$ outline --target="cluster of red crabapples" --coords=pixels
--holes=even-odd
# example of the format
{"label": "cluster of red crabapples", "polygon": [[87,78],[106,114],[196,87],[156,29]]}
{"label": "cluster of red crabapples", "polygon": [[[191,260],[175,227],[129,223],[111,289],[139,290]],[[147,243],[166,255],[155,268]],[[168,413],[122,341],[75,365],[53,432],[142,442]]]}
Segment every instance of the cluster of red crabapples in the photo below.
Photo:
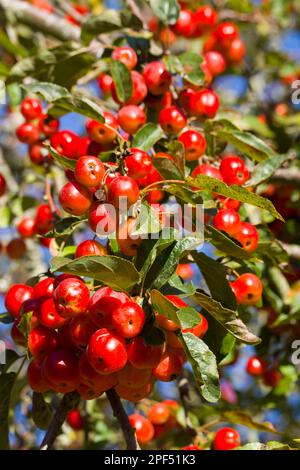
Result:
{"label": "cluster of red crabapples", "polygon": [[[179,327],[163,315],[153,312],[150,320],[165,333],[165,340],[159,344],[152,344],[143,337],[144,327],[149,319],[139,302],[140,298],[131,298],[128,294],[116,291],[106,286],[100,287],[90,296],[89,288],[82,279],[77,276],[62,274],[55,278],[46,276],[33,287],[22,284],[13,285],[8,291],[5,300],[6,309],[14,319],[11,334],[15,343],[28,348],[31,359],[28,369],[28,382],[33,390],[40,393],[50,390],[59,393],[66,393],[77,390],[84,399],[91,399],[114,387],[121,398],[136,402],[149,395],[155,380],[168,381],[175,380],[180,374],[185,361],[185,355],[178,337]],[[207,320],[199,312],[199,324],[190,329],[182,330],[202,337],[207,329]],[[186,302],[175,296],[166,296],[178,309],[187,306]],[[24,316],[26,316],[29,331],[24,334]]]}

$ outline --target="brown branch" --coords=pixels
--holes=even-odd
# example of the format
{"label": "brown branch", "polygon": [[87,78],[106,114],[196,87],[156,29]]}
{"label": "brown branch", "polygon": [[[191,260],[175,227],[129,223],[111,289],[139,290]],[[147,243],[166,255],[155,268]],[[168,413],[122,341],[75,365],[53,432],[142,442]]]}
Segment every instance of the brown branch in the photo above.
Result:
{"label": "brown branch", "polygon": [[118,421],[122,430],[127,447],[127,450],[140,450],[140,448],[136,438],[134,430],[131,425],[121,402],[120,398],[117,393],[114,389],[111,389],[106,392],[106,394],[112,409],[115,417]]}
{"label": "brown branch", "polygon": [[300,183],[300,170],[296,168],[281,168],[276,171],[272,177],[272,181],[275,182],[284,182],[290,184],[299,185]]}
{"label": "brown branch", "polygon": [[51,212],[55,219],[56,216],[57,217],[56,205],[55,204],[52,195],[52,190],[51,179],[49,175],[46,176],[45,185],[45,195],[50,208]]}
{"label": "brown branch", "polygon": [[190,420],[190,418],[188,412],[188,405],[187,401],[189,398],[189,393],[190,393],[188,380],[183,377],[178,380],[178,386],[181,402],[184,410],[185,420],[185,424],[187,433],[193,438],[197,437],[197,432],[194,428]]}
{"label": "brown branch", "polygon": [[78,41],[80,38],[80,28],[77,26],[72,24],[55,14],[46,12],[24,1],[18,0],[0,0],[0,6],[6,13],[13,13],[17,20],[21,23],[32,27],[36,30],[43,31],[56,38],[62,40]]}
{"label": "brown branch", "polygon": [[61,428],[66,418],[69,411],[77,406],[80,400],[80,395],[76,392],[72,392],[65,395],[61,401],[55,413],[48,429],[40,446],[40,450],[50,450],[54,443],[61,430]]}

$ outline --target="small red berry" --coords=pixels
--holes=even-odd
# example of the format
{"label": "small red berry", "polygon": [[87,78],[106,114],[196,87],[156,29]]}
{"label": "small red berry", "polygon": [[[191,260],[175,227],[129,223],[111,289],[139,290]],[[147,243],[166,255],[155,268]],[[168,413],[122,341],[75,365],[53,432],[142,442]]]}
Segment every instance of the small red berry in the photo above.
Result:
{"label": "small red berry", "polygon": [[139,106],[135,105],[128,105],[121,108],[118,113],[118,120],[119,124],[125,132],[131,135],[136,133],[146,122],[146,116],[143,110]]}
{"label": "small red berry", "polygon": [[7,310],[12,316],[16,318],[19,314],[22,306],[25,301],[31,299],[34,291],[32,287],[22,284],[13,284],[9,289],[6,295],[5,300],[5,306]]}
{"label": "small red berry", "polygon": [[171,415],[170,409],[166,404],[162,403],[157,403],[151,407],[148,412],[148,417],[152,424],[157,425],[163,424],[167,422]]}
{"label": "small red berry", "polygon": [[107,329],[103,328],[95,332],[90,339],[87,349],[87,359],[95,370],[102,374],[110,374],[122,369],[125,365],[127,361],[127,357],[126,344],[124,339],[115,333]]}
{"label": "small red berry", "polygon": [[23,143],[31,145],[38,141],[40,135],[39,130],[36,126],[35,124],[29,123],[23,123],[17,128],[16,133],[18,140]]}
{"label": "small red berry", "polygon": [[30,238],[34,236],[36,232],[36,224],[35,219],[28,217],[24,217],[17,225],[17,229],[20,235],[24,238]]}
{"label": "small red berry", "polygon": [[49,390],[49,385],[45,380],[42,375],[42,364],[43,358],[42,360],[38,358],[33,358],[30,362],[28,366],[27,373],[27,378],[29,385],[33,391],[37,392],[38,393],[44,393]]}
{"label": "small red berry", "polygon": [[137,57],[136,53],[134,49],[128,46],[120,46],[122,47],[117,47],[113,52],[111,58],[112,56],[112,59],[121,61],[129,70],[133,70],[137,63]]}
{"label": "small red berry", "polygon": [[60,328],[61,326],[65,324],[66,320],[65,318],[61,317],[57,311],[53,298],[47,298],[49,299],[45,299],[41,306],[39,318],[41,324],[47,328],[56,329]]}
{"label": "small red berry", "polygon": [[235,429],[227,427],[225,427],[218,430],[215,435],[213,443],[213,446],[215,450],[232,450],[240,446],[240,438],[239,434]]}
{"label": "small red berry", "polygon": [[204,59],[209,69],[213,76],[216,76],[222,74],[226,69],[226,62],[223,56],[223,55],[216,51],[210,51],[204,54]]}
{"label": "small red berry", "polygon": [[114,141],[116,137],[116,131],[118,127],[118,122],[115,116],[111,112],[104,111],[103,116],[105,120],[103,123],[92,119],[88,120],[86,127],[87,132],[91,139],[100,144],[106,144],[110,143]]}
{"label": "small red berry", "polygon": [[26,120],[29,121],[33,120],[39,117],[42,113],[42,106],[40,102],[37,98],[27,98],[22,101],[21,106],[20,108],[21,112]]}
{"label": "small red berry", "polygon": [[143,416],[139,414],[135,413],[135,414],[130,414],[129,419],[131,426],[135,429],[136,437],[139,443],[142,444],[146,444],[152,440],[154,436],[154,428],[152,424],[148,419]]}
{"label": "small red berry", "polygon": [[56,350],[58,347],[58,337],[56,331],[48,328],[42,325],[33,328],[29,333],[28,338],[28,347],[31,354],[35,357],[42,357],[47,355],[51,352]]}
{"label": "small red berry", "polygon": [[241,224],[240,218],[237,212],[233,210],[225,209],[223,209],[218,211],[213,220],[213,224],[217,229],[225,232],[232,236],[236,235],[240,229],[240,222]]}
{"label": "small red berry", "polygon": [[152,345],[147,343],[141,336],[137,336],[130,341],[128,348],[128,360],[135,368],[140,369],[147,369],[155,367],[159,362],[162,356],[164,349],[164,345]]}
{"label": "small red berry", "polygon": [[263,287],[262,289],[262,284],[259,278],[255,274],[249,273],[245,273],[238,277],[234,282],[230,283],[236,297],[238,304],[251,305],[255,305],[261,298]]}
{"label": "small red berry", "polygon": [[81,184],[86,187],[96,187],[100,185],[102,181],[103,177],[105,173],[105,169],[104,165],[100,159],[96,157],[92,156],[84,156],[80,157],[76,164],[74,172],[75,179]]}
{"label": "small red berry", "polygon": [[183,144],[185,151],[185,155],[186,161],[193,161],[197,160],[200,156],[204,154],[206,147],[206,142],[205,138],[201,132],[190,129],[185,131],[179,136],[178,140]]}
{"label": "small red berry", "polygon": [[64,210],[70,214],[79,216],[85,214],[89,209],[92,203],[92,193],[88,189],[77,182],[73,181],[70,181],[63,186],[59,193],[59,201]]}
{"label": "small red berry", "polygon": [[59,127],[59,120],[52,118],[48,115],[44,115],[39,121],[39,130],[47,137],[49,137],[58,131]]}
{"label": "small red berry", "polygon": [[33,296],[34,299],[43,299],[51,298],[53,294],[54,290],[54,278],[48,277],[46,277],[38,282],[34,287]]}
{"label": "small red berry", "polygon": [[234,235],[235,238],[241,243],[243,247],[246,251],[250,252],[254,251],[257,247],[258,245],[259,237],[258,232],[256,228],[253,224],[246,222],[241,222],[236,233]]}
{"label": "small red berry", "polygon": [[146,65],[143,70],[143,76],[145,80],[147,87],[151,94],[156,95],[161,95],[168,91],[170,87],[171,81],[171,75],[168,71],[163,63],[158,61],[154,61],[156,62],[151,62]]}
{"label": "small red berry", "polygon": [[111,87],[113,80],[111,76],[105,73],[101,73],[99,77],[98,78],[98,83],[99,87],[105,96],[106,95],[110,95],[111,91]]}
{"label": "small red berry", "polygon": [[73,351],[65,349],[60,349],[52,352],[47,356],[42,366],[42,375],[51,385],[54,390],[61,393],[67,393],[76,389],[79,382],[79,370],[77,357]]}
{"label": "small red berry", "polygon": [[101,287],[93,294],[90,300],[88,310],[90,316],[94,323],[100,327],[107,326],[111,326],[111,316],[114,310],[115,310],[124,304],[129,301],[128,295],[122,292],[115,291],[109,287]]}
{"label": "small red berry", "polygon": [[50,141],[51,145],[57,152],[66,157],[72,159],[77,159],[79,156],[78,152],[78,148],[80,140],[80,137],[76,134],[67,130],[63,130],[65,131],[60,131],[53,134]]}
{"label": "small red berry", "polygon": [[6,245],[6,251],[7,255],[10,259],[17,260],[21,258],[22,258],[26,251],[26,245],[23,239],[17,238],[12,240]]}
{"label": "small red berry", "polygon": [[107,254],[107,251],[105,247],[100,243],[95,240],[87,240],[82,242],[78,245],[78,246],[75,253],[75,258],[78,258],[84,256],[102,256]]}
{"label": "small red berry", "polygon": [[128,206],[130,206],[136,203],[139,197],[139,188],[135,180],[127,176],[118,176],[111,182],[108,188],[107,198],[108,202],[115,206],[118,209],[123,200]]}
{"label": "small red berry", "polygon": [[249,178],[249,171],[243,160],[239,157],[234,155],[228,155],[221,161],[220,170],[223,177],[224,182],[230,185],[234,184],[239,185],[243,185]]}
{"label": "small red berry", "polygon": [[176,106],[170,106],[172,107],[165,108],[160,112],[159,117],[159,123],[165,132],[173,134],[177,134],[185,127],[187,123],[187,119],[185,113],[181,109]]}
{"label": "small red berry", "polygon": [[130,301],[124,304],[113,311],[112,316],[112,324],[117,333],[121,336],[125,338],[132,338],[140,334],[142,330],[145,323],[146,317],[144,312],[142,308],[135,302]]}
{"label": "small red berry", "polygon": [[136,148],[132,148],[129,155],[125,158],[125,162],[128,172],[128,176],[136,180],[146,177],[153,168],[152,161],[151,157],[144,151]]}
{"label": "small red berry", "polygon": [[69,412],[66,419],[66,420],[70,427],[76,431],[78,431],[83,430],[85,425],[85,421],[80,412],[78,409],[74,409],[70,411]]}
{"label": "small red berry", "polygon": [[158,380],[166,382],[173,381],[179,376],[182,371],[183,362],[181,353],[176,350],[167,349],[162,356],[159,363],[156,365],[152,371],[153,376]]}
{"label": "small red berry", "polygon": [[218,111],[220,104],[218,96],[214,91],[209,89],[207,89],[196,92],[191,99],[190,104],[191,109],[192,113],[197,117],[210,118],[214,118]]}
{"label": "small red berry", "polygon": [[53,296],[56,307],[59,314],[60,315],[65,318],[70,318],[83,313],[86,311],[89,301],[90,297],[88,288],[82,280],[70,277],[66,279],[62,280],[55,289]]}
{"label": "small red berry", "polygon": [[[122,104],[127,105],[131,104],[135,105],[138,105],[143,102],[148,92],[147,86],[143,77],[139,72],[135,71],[131,71],[131,78],[132,82],[133,90],[131,97],[124,103]],[[117,103],[121,103],[120,102],[117,95],[116,88],[114,83],[113,81],[111,88],[113,98]]]}
{"label": "small red berry", "polygon": [[257,356],[253,356],[249,358],[247,362],[246,369],[248,373],[249,374],[253,376],[261,376],[265,370],[265,362],[259,357]]}

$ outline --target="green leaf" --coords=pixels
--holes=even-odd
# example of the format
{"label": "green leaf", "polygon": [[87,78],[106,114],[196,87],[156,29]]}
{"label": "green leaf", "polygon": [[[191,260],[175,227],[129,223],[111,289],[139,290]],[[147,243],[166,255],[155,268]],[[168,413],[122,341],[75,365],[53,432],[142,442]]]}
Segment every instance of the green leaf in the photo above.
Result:
{"label": "green leaf", "polygon": [[53,104],[49,111],[49,114],[54,117],[59,117],[64,114],[71,112],[74,112],[96,120],[100,122],[104,122],[103,111],[98,105],[88,98],[78,95],[72,94],[65,88],[49,82],[37,82],[21,86],[29,93],[34,93],[41,96],[48,102]]}
{"label": "green leaf", "polygon": [[117,60],[112,60],[111,67],[111,73],[116,89],[116,93],[119,100],[123,103],[127,101],[131,98],[133,91],[133,86],[129,69],[121,62]]}
{"label": "green leaf", "polygon": [[224,418],[224,420],[234,424],[239,424],[258,431],[267,432],[271,432],[278,435],[278,431],[274,427],[272,423],[268,422],[263,422],[261,423],[254,420],[252,416],[246,412],[239,410],[233,410],[231,411],[226,411],[222,414],[222,418]]}
{"label": "green leaf", "polygon": [[180,328],[180,322],[177,315],[179,308],[168,299],[160,292],[157,290],[153,289],[151,292],[151,301],[153,310],[166,317],[171,320],[178,325],[178,328]]}
{"label": "green leaf", "polygon": [[[164,190],[170,194],[176,197],[176,199],[181,201],[185,203],[191,204],[195,206],[203,203],[202,194],[198,191],[194,191],[189,188],[183,184],[177,184],[174,183],[170,184],[164,185]],[[199,208],[203,215],[203,209],[204,208],[200,207]]]}
{"label": "green leaf", "polygon": [[158,234],[161,229],[161,225],[157,211],[153,207],[149,206],[147,202],[143,201],[141,205],[139,214],[137,218],[135,229],[132,232],[132,236],[142,235],[148,239],[148,234]]}
{"label": "green leaf", "polygon": [[77,217],[71,216],[72,217],[67,217],[61,220],[54,225],[54,229],[42,236],[50,238],[63,239],[69,237],[74,231],[83,221],[84,220]]}
{"label": "green leaf", "polygon": [[32,311],[24,313],[22,312],[20,321],[18,325],[18,328],[22,334],[23,334],[27,342],[29,331],[30,333],[31,327],[31,320],[33,312]]}
{"label": "green leaf", "polygon": [[[141,127],[134,137],[132,145],[133,148],[139,148],[145,151],[149,151],[155,144],[157,142],[162,138],[164,134],[160,126],[153,123],[148,123]],[[153,163],[155,163],[154,160],[153,158]]]}
{"label": "green leaf", "polygon": [[202,61],[203,63],[203,58],[198,54],[194,52],[185,52],[179,55],[179,59],[182,65],[183,69],[183,75],[186,80],[195,85],[201,85],[204,83],[205,75],[201,67]]}
{"label": "green leaf", "polygon": [[58,153],[53,147],[49,146],[49,151],[51,155],[57,163],[59,163],[63,168],[72,170],[73,172],[75,169],[75,165],[76,167],[77,160],[71,159],[64,156]]}
{"label": "green leaf", "polygon": [[52,258],[51,263],[51,272],[61,272],[69,274],[75,274],[98,280],[111,287],[118,290],[130,290],[139,280],[139,273],[130,261],[114,256],[86,256],[71,260],[67,258],[57,257]]}
{"label": "green leaf", "polygon": [[216,359],[214,354],[202,340],[191,333],[183,333],[181,336],[184,347],[188,358],[192,366],[196,383],[203,397],[209,402],[213,403],[219,400],[220,396],[219,376],[218,372]]}
{"label": "green leaf", "polygon": [[288,155],[276,155],[267,159],[256,165],[252,172],[250,180],[248,180],[245,186],[249,187],[256,186],[260,184],[269,179],[284,162],[288,159]]}
{"label": "green leaf", "polygon": [[78,79],[85,75],[89,71],[96,61],[96,57],[90,53],[87,49],[78,48],[78,44],[65,42],[61,45],[51,49],[44,49],[38,52],[36,56],[24,59],[16,63],[11,69],[6,83],[20,82],[25,78],[31,77],[41,81],[54,83],[69,89],[77,83]]}
{"label": "green leaf", "polygon": [[276,155],[275,151],[266,144],[265,142],[249,132],[239,130],[232,122],[225,119],[222,119],[217,121],[209,121],[206,126],[206,133],[213,134],[217,140],[232,144],[243,153],[255,161],[259,162],[268,158]]}
{"label": "green leaf", "polygon": [[45,401],[43,396],[41,393],[33,392],[32,401],[32,418],[37,427],[41,429],[45,430],[49,427],[52,417],[52,410],[50,405]]}
{"label": "green leaf", "polygon": [[183,174],[174,161],[171,160],[167,158],[154,157],[152,160],[154,166],[159,172],[163,178],[168,179],[184,179],[184,175]]}
{"label": "green leaf", "polygon": [[0,450],[9,450],[9,426],[8,421],[9,417],[10,405],[11,392],[15,382],[16,374],[14,373],[6,373],[0,375]]}
{"label": "green leaf", "polygon": [[5,364],[0,364],[0,368],[2,373],[7,372],[11,365],[13,364],[20,359],[20,357],[15,351],[10,349],[6,349],[5,352]]}
{"label": "green leaf", "polygon": [[251,192],[242,186],[234,185],[229,186],[222,181],[205,175],[199,175],[194,179],[190,177],[187,180],[190,185],[210,191],[221,195],[230,198],[258,207],[267,211],[273,215],[277,219],[284,221],[282,217],[277,211],[273,205],[272,202],[256,194]]}
{"label": "green leaf", "polygon": [[194,251],[191,254],[194,260],[200,269],[202,274],[209,289],[211,294],[212,298],[216,300],[226,307],[232,310],[236,310],[237,306],[236,298],[227,280],[226,276],[227,274],[226,269],[220,262],[213,259],[209,257],[203,253],[199,253]]}
{"label": "green leaf", "polygon": [[179,16],[180,8],[177,0],[163,0],[165,1],[157,0],[150,0],[150,5],[155,15],[165,24],[175,24]]}
{"label": "green leaf", "polygon": [[238,316],[237,317],[237,312],[234,311],[222,306],[220,302],[218,302],[210,297],[206,294],[198,290],[192,297],[195,301],[211,314],[221,325],[235,337],[241,341],[248,344],[258,344],[262,341],[258,337],[249,331],[246,326]]}
{"label": "green leaf", "polygon": [[0,323],[9,324],[13,323],[14,322],[14,318],[7,312],[5,312],[0,314]]}
{"label": "green leaf", "polygon": [[169,286],[177,290],[183,294],[189,295],[193,295],[196,291],[195,287],[192,281],[187,283],[182,281],[180,277],[176,274],[173,274],[168,283]]}
{"label": "green leaf", "polygon": [[227,235],[225,233],[218,230],[211,225],[205,225],[204,230],[205,240],[210,242],[213,245],[220,251],[225,253],[230,256],[239,259],[248,259],[252,257],[251,253],[249,253],[236,243]]}
{"label": "green leaf", "polygon": [[177,316],[179,320],[181,328],[183,329],[187,329],[192,328],[197,325],[199,324],[199,313],[192,307],[182,307],[184,308],[180,308],[177,312]]}
{"label": "green leaf", "polygon": [[230,9],[234,10],[238,12],[245,13],[249,13],[253,11],[253,2],[250,1],[252,0],[227,0],[226,3],[226,7]]}
{"label": "green leaf", "polygon": [[169,250],[167,259],[165,261],[153,282],[153,288],[160,289],[168,282],[171,276],[175,273],[179,260],[188,252],[192,249],[195,248],[201,244],[201,238],[189,236],[177,241],[173,247]]}

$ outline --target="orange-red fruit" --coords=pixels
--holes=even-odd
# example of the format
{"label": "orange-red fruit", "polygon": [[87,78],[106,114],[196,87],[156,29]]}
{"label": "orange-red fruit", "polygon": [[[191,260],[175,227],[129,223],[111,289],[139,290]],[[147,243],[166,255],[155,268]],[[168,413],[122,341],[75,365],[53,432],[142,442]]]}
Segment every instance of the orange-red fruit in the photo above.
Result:
{"label": "orange-red fruit", "polygon": [[25,301],[31,299],[34,291],[32,287],[24,284],[13,284],[9,289],[6,295],[5,300],[5,306],[7,310],[12,316],[16,318],[19,314],[22,306]]}
{"label": "orange-red fruit", "polygon": [[74,172],[75,179],[84,186],[89,187],[95,187],[100,185],[103,177],[105,173],[105,169],[104,165],[100,159],[96,157],[92,156],[84,156],[80,157],[76,164]]}
{"label": "orange-red fruit", "polygon": [[152,440],[154,435],[154,428],[152,424],[148,419],[143,416],[139,414],[136,413],[129,416],[129,420],[131,425],[135,430],[137,439],[140,444],[146,444]]}
{"label": "orange-red fruit", "polygon": [[157,403],[151,407],[148,412],[148,417],[151,422],[155,425],[159,425],[163,424],[167,422],[171,415],[170,409],[166,404],[162,403]]}
{"label": "orange-red fruit", "polygon": [[129,70],[133,70],[137,63],[137,57],[136,53],[134,49],[128,46],[121,46],[114,49],[114,50],[112,54],[112,59],[121,61]]}
{"label": "orange-red fruit", "polygon": [[130,206],[136,203],[139,197],[139,188],[135,180],[127,176],[119,176],[115,178],[110,184],[108,188],[107,198],[109,202],[118,208],[119,208],[123,200],[128,206]]}
{"label": "orange-red fruit", "polygon": [[70,181],[63,186],[59,193],[59,201],[61,205],[65,211],[72,215],[79,216],[85,214],[89,209],[92,203],[92,193],[85,187],[74,181]]}
{"label": "orange-red fruit", "polygon": [[152,345],[146,342],[141,336],[137,336],[131,340],[128,346],[128,360],[131,364],[133,366],[138,369],[147,369],[155,367],[161,359],[164,349],[164,345]]}
{"label": "orange-red fruit", "polygon": [[31,354],[35,357],[42,357],[56,350],[58,346],[58,338],[57,333],[53,330],[41,325],[34,328],[29,332],[28,339],[28,347]]}
{"label": "orange-red fruit", "polygon": [[145,80],[147,87],[151,94],[156,95],[161,95],[168,91],[170,87],[171,81],[171,75],[168,71],[163,63],[158,61],[148,63],[143,70],[143,76]]}
{"label": "orange-red fruit", "polygon": [[131,135],[136,133],[146,122],[146,116],[143,110],[139,106],[135,105],[128,105],[121,108],[118,113],[118,120],[119,124],[125,132]]}
{"label": "orange-red fruit", "polygon": [[78,246],[75,253],[75,258],[78,258],[84,256],[102,256],[107,254],[107,250],[106,249],[101,243],[96,241],[97,240],[86,240],[82,242],[78,245]]}
{"label": "orange-red fruit", "polygon": [[123,338],[108,329],[103,328],[96,331],[91,337],[86,351],[88,360],[94,369],[100,373],[105,374],[110,374],[122,369],[125,365],[127,361],[127,357],[126,344]]}
{"label": "orange-red fruit", "polygon": [[230,283],[232,289],[236,297],[238,304],[249,305],[255,305],[261,298],[263,288],[260,280],[255,274],[249,273],[245,273],[238,277],[234,282]]}
{"label": "orange-red fruit", "polygon": [[232,450],[240,446],[240,438],[239,433],[234,429],[229,427],[225,427],[218,430],[215,435],[213,443],[213,446],[215,450]]}
{"label": "orange-red fruit", "polygon": [[174,380],[179,376],[182,370],[183,362],[182,356],[177,350],[168,349],[162,356],[159,363],[155,366],[152,372],[155,378],[162,381],[167,382]]}
{"label": "orange-red fruit", "polygon": [[146,317],[143,309],[136,302],[130,301],[115,309],[112,314],[112,324],[117,333],[121,336],[127,339],[132,338],[140,334],[146,321]]}

